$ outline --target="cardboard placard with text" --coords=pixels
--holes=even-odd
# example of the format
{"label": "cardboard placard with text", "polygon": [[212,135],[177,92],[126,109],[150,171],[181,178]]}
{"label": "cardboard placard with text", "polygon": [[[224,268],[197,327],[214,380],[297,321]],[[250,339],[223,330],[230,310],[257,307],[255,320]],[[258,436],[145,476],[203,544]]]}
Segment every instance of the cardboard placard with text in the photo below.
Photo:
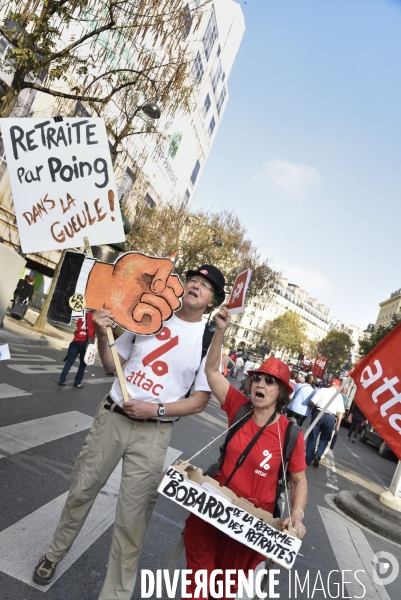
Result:
{"label": "cardboard placard with text", "polygon": [[214,479],[203,475],[200,469],[186,463],[182,463],[169,468],[164,475],[158,489],[159,493],[173,501],[234,539],[258,552],[287,569],[291,569],[302,544],[301,540],[291,534],[286,530],[282,530],[281,519],[274,518],[271,514],[253,505],[247,500],[237,497],[232,491],[225,487],[221,487]]}
{"label": "cardboard placard with text", "polygon": [[238,275],[233,286],[231,294],[228,303],[227,308],[231,314],[235,314],[242,313],[244,310],[245,298],[252,272],[251,268],[247,270]]}
{"label": "cardboard placard with text", "polygon": [[1,127],[21,244],[24,253],[55,250],[84,246],[84,236],[89,237],[91,245],[123,242],[125,238],[106,131],[103,119],[93,118],[66,117],[60,123],[51,118],[14,118],[2,119]]}
{"label": "cardboard placard with text", "polygon": [[400,359],[401,335],[401,322],[387,334],[354,368],[349,374],[354,380],[357,387],[355,401],[369,421],[401,461],[401,363]]}

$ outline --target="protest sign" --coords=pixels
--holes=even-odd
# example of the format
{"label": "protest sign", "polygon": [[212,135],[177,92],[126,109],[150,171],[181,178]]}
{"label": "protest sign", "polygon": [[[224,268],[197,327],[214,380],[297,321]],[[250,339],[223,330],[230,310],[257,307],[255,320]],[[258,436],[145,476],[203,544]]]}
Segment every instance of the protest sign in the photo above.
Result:
{"label": "protest sign", "polygon": [[161,331],[163,325],[181,305],[180,299],[184,291],[178,275],[172,273],[174,262],[169,258],[152,257],[136,252],[129,252],[122,255],[112,264],[103,263],[82,253],[68,251],[65,255],[51,301],[48,315],[51,320],[64,323],[70,323],[72,317],[83,316],[85,308],[89,310],[107,309],[113,313],[114,321],[123,328],[136,334],[145,335],[153,335]]}
{"label": "protest sign", "polygon": [[[160,493],[212,525],[232,538],[249,547],[287,569],[291,569],[302,543],[299,539],[275,528],[243,508],[235,504],[218,489],[214,489],[212,485],[207,483],[200,484],[187,478],[180,470],[171,467],[166,472],[158,488]],[[271,518],[271,514],[261,511]],[[235,497],[239,505],[241,500]]]}
{"label": "protest sign", "polygon": [[228,303],[227,308],[231,314],[235,314],[242,313],[244,309],[245,298],[249,283],[252,272],[251,268],[247,270],[238,275],[233,286],[231,294]]}
{"label": "protest sign", "polygon": [[8,344],[5,344],[0,346],[0,360],[5,360],[10,359],[10,353]]}
{"label": "protest sign", "polygon": [[369,421],[401,461],[401,362],[399,356],[401,341],[401,322],[387,334],[375,348],[356,365],[349,375],[353,378],[357,386],[355,401]]}
{"label": "protest sign", "polygon": [[87,118],[69,117],[59,123],[50,118],[40,118],[2,119],[1,127],[22,249],[24,253],[54,250],[83,246],[85,236],[89,237],[91,245],[122,242],[125,238],[117,196],[105,125],[101,118]]}
{"label": "protest sign", "polygon": [[316,357],[315,362],[312,369],[312,374],[321,379],[322,379],[325,372],[328,361],[328,359],[319,355],[317,356]]}

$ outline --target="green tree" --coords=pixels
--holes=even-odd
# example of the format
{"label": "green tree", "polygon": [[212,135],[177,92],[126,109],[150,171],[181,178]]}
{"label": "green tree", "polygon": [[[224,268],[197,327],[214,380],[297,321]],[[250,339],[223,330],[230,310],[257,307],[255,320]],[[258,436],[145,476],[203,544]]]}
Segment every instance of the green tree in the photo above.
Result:
{"label": "green tree", "polygon": [[1,81],[0,117],[9,117],[23,89],[32,89],[53,97],[88,103],[91,110],[101,114],[104,108],[112,105],[113,115],[106,122],[117,140],[134,132],[133,118],[137,109],[145,100],[156,99],[162,103],[164,113],[173,112],[189,101],[191,86],[187,80],[193,64],[193,57],[186,39],[190,29],[196,30],[202,16],[206,2],[197,7],[193,3],[186,5],[180,0],[59,0],[11,0],[2,8],[3,17],[0,29],[9,46],[2,68],[13,78],[9,86]]}
{"label": "green tree", "polygon": [[272,349],[278,351],[292,355],[301,352],[307,342],[306,333],[306,327],[298,314],[291,310],[289,310],[277,317],[272,321],[265,324],[262,332],[261,343],[264,343]]}
{"label": "green tree", "polygon": [[277,275],[266,260],[261,258],[237,216],[232,212],[225,211],[215,212],[200,210],[190,213],[184,212],[174,203],[164,203],[153,209],[138,203],[134,209],[125,208],[129,213],[132,229],[127,238],[129,249],[160,256],[170,256],[177,251],[176,271],[183,279],[187,270],[201,264],[214,264],[224,273],[226,280],[226,290],[230,291],[237,275],[247,268],[252,268],[252,276],[247,296],[251,297],[260,294],[269,295],[274,288]]}
{"label": "green tree", "polygon": [[350,357],[353,344],[349,335],[343,332],[333,330],[328,333],[324,339],[319,342],[318,347],[318,353],[328,359],[327,371],[336,375],[340,374],[341,370]]}
{"label": "green tree", "polygon": [[360,340],[359,345],[359,353],[361,357],[365,356],[387,335],[397,324],[401,322],[401,314],[394,314],[390,323],[387,327],[381,326],[374,328],[372,332],[368,332],[364,339]]}

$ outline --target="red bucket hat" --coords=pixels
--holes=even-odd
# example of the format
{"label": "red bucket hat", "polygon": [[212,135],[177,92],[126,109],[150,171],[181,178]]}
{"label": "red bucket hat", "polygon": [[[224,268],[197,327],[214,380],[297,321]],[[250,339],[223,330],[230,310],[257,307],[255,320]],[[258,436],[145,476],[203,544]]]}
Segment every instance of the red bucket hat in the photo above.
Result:
{"label": "red bucket hat", "polygon": [[270,356],[267,360],[265,360],[257,370],[249,370],[247,375],[251,375],[254,373],[262,373],[274,376],[278,380],[284,385],[289,394],[293,394],[293,389],[290,383],[290,371],[288,367],[284,362],[279,359]]}

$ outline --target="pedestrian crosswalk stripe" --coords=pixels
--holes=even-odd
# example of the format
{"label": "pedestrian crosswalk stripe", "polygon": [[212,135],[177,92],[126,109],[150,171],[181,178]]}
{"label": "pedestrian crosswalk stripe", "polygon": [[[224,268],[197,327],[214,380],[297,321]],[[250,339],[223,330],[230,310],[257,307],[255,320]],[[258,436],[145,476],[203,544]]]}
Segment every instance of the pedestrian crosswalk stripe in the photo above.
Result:
{"label": "pedestrian crosswalk stripe", "polygon": [[85,378],[85,383],[92,384],[100,384],[107,383],[111,386],[113,383],[115,378],[113,379],[112,377],[108,376],[107,377],[97,378],[91,379]]}
{"label": "pedestrian crosswalk stripe", "polygon": [[56,362],[56,360],[42,355],[28,354],[30,355],[15,353],[11,353],[11,361],[15,361],[36,362]]}
{"label": "pedestrian crosswalk stripe", "polygon": [[34,420],[19,423],[0,428],[0,458],[4,458],[1,454],[2,450],[9,454],[14,454],[72,434],[90,428],[94,418],[77,411],[68,412]]}
{"label": "pedestrian crosswalk stripe", "polygon": [[[35,375],[33,374],[60,374],[64,368],[63,365],[34,364],[23,364],[25,365],[8,364],[7,367],[23,374]],[[79,368],[72,366],[69,373],[76,372]]]}
{"label": "pedestrian crosswalk stripe", "polygon": [[[318,509],[339,567],[340,571],[349,573],[350,575],[346,581],[346,585],[349,597],[357,598],[360,597],[384,600],[391,600],[383,585],[379,585],[375,583],[371,575],[372,571],[372,561],[374,557],[374,552],[365,536],[360,528],[332,510],[318,505]],[[358,580],[350,574],[358,572]],[[361,582],[365,588],[365,594]]]}
{"label": "pedestrian crosswalk stripe", "polygon": [[[113,523],[120,484],[122,463],[120,463],[113,472],[105,486],[98,495],[82,529],[70,551],[57,567],[54,578],[48,586],[37,586],[32,580],[32,573],[41,556],[44,555],[51,541],[67,496],[66,492],[40,508],[0,533],[0,546],[2,550],[0,557],[0,571],[5,573],[33,587],[42,592],[46,592],[51,586]],[[181,455],[180,451],[169,447],[167,453],[164,465],[164,470]]]}
{"label": "pedestrian crosswalk stripe", "polygon": [[29,395],[33,395],[30,393],[13,386],[4,383],[0,383],[0,399],[4,399],[14,397],[24,396]]}

